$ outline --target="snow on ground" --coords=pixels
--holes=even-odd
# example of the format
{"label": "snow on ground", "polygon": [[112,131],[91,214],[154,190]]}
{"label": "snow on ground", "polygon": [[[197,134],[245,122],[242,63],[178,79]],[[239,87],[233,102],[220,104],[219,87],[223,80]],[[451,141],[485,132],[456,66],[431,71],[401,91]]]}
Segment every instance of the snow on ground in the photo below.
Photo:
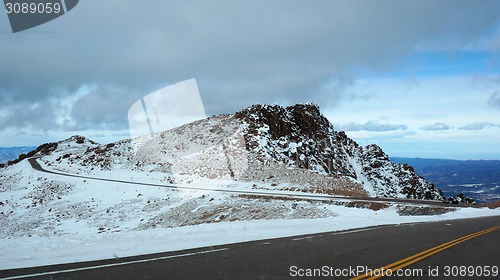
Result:
{"label": "snow on ground", "polygon": [[359,166],[358,161],[360,161],[354,158],[349,156],[348,159],[349,162],[353,168],[358,179],[362,184],[364,189],[368,192],[369,196],[375,197],[376,193],[376,192],[374,188],[367,178],[363,175],[361,166]]}
{"label": "snow on ground", "polygon": [[499,215],[500,211],[495,211],[487,209],[464,209],[438,216],[399,216],[394,208],[376,211],[338,206],[331,208],[338,213],[337,217],[310,219],[244,221],[236,222],[224,222],[172,228],[160,228],[144,230],[123,232],[110,232],[102,234],[83,232],[77,232],[60,236],[46,236],[22,237],[0,240],[2,251],[0,258],[0,269],[26,267],[121,257],[217,245],[272,238],[349,229],[369,226],[441,220],[485,216],[495,214]]}
{"label": "snow on ground", "polygon": [[[16,268],[121,257],[272,238],[356,228],[377,225],[431,221],[492,215],[500,215],[500,210],[466,208],[440,215],[428,216],[402,216],[399,206],[395,205],[376,211],[362,208],[348,207],[322,200],[298,199],[277,199],[230,194],[212,191],[210,189],[254,189],[254,183],[220,179],[214,180],[190,177],[194,181],[186,185],[192,186],[201,185],[208,189],[203,191],[181,190],[68,177],[38,172],[32,169],[27,160],[1,171],[0,176],[0,247],[2,251],[0,258],[0,269]],[[158,182],[157,173],[135,173],[116,171],[106,175],[113,178]]]}

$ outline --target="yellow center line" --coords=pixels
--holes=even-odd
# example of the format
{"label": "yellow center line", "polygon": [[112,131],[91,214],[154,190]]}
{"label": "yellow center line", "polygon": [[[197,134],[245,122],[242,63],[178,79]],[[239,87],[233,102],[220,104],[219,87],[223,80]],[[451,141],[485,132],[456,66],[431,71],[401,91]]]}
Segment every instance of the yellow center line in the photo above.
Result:
{"label": "yellow center line", "polygon": [[[389,268],[393,271],[403,268],[421,260],[442,251],[454,246],[458,244],[487,233],[491,232],[500,228],[500,226],[497,226],[467,235],[445,243],[426,250],[417,254],[408,257],[398,261],[382,267],[377,270],[382,271],[387,271]],[[370,272],[350,279],[355,280],[366,278],[367,279],[377,279],[386,275],[368,277],[371,276]]]}

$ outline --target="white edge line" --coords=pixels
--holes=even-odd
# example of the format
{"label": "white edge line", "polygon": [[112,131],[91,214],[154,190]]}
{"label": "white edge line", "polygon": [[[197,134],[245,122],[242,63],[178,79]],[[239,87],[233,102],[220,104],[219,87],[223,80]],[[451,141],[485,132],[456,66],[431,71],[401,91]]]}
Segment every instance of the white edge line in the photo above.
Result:
{"label": "white edge line", "polygon": [[301,240],[310,239],[317,237],[316,235],[312,236],[302,237],[292,239],[293,241],[297,241]]}
{"label": "white edge line", "polygon": [[[330,235],[339,235],[352,233],[368,231],[376,229],[380,227],[380,226],[384,226],[386,225],[381,225],[379,226],[370,227],[366,228],[356,229],[346,230],[338,232],[333,232],[327,233]],[[292,239],[293,241],[297,241],[315,238],[325,233],[319,233],[312,236],[300,237]]]}
{"label": "white edge line", "polygon": [[380,225],[372,227],[358,229],[354,229],[350,230],[337,232],[331,233],[331,235],[339,235],[352,233],[368,231],[373,230],[379,228],[383,226],[388,226],[386,225]]}
{"label": "white edge line", "polygon": [[148,259],[137,260],[124,262],[107,264],[103,265],[90,266],[86,267],[62,270],[56,271],[44,272],[31,274],[14,276],[3,278],[1,278],[6,280],[13,279],[18,279],[34,277],[50,275],[66,273],[73,272],[89,270],[104,268],[118,266],[156,261],[182,257],[198,255],[228,250],[230,248],[223,248],[219,249],[216,249],[204,251],[190,253],[186,253],[177,255],[166,256]]}

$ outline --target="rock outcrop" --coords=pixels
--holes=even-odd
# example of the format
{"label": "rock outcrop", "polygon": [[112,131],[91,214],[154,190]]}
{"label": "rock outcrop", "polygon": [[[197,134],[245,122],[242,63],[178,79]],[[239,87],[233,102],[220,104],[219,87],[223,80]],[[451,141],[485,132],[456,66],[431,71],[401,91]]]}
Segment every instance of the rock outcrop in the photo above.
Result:
{"label": "rock outcrop", "polygon": [[444,200],[444,195],[430,183],[416,173],[410,165],[392,163],[379,146],[373,145],[362,147],[341,131],[335,131],[333,126],[321,113],[317,105],[309,103],[285,107],[274,105],[255,105],[235,114],[243,123],[245,141],[248,150],[259,155],[261,160],[275,160],[293,166],[333,176],[348,176],[362,183],[373,196],[396,197],[402,197],[419,199]]}

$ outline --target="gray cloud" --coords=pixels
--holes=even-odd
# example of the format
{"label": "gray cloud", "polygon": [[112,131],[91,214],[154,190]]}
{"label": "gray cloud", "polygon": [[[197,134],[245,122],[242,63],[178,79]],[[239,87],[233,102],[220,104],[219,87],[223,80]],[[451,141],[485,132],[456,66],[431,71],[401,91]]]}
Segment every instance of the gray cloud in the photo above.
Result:
{"label": "gray cloud", "polygon": [[500,91],[495,91],[490,97],[488,101],[488,105],[495,108],[500,109]]}
{"label": "gray cloud", "polygon": [[337,125],[334,127],[338,130],[345,131],[359,131],[363,130],[368,131],[387,131],[402,130],[406,130],[409,128],[405,125],[401,124],[396,124],[380,123],[377,121],[369,121],[364,124],[348,123],[349,124]]}
{"label": "gray cloud", "polygon": [[440,122],[432,124],[424,126],[420,128],[421,130],[428,131],[444,130],[448,130],[451,128],[447,124]]}
{"label": "gray cloud", "polygon": [[70,118],[72,123],[66,129],[73,130],[102,129],[120,130],[128,128],[128,109],[142,93],[126,88],[120,88],[108,86],[103,87],[97,87],[91,90],[84,96],[77,100],[71,112]]}
{"label": "gray cloud", "polygon": [[[407,1],[403,4],[399,1],[262,1],[135,1],[125,4],[120,0],[85,0],[65,16],[26,33],[9,34],[6,23],[2,25],[6,32],[0,33],[0,62],[0,111],[8,110],[8,117],[0,121],[1,128],[30,126],[45,129],[57,128],[66,129],[123,128],[126,124],[126,112],[129,106],[141,96],[172,83],[196,77],[208,114],[236,111],[253,103],[292,103],[310,101],[329,106],[350,98],[367,98],[363,93],[350,97],[344,89],[353,83],[352,70],[362,68],[376,73],[393,69],[398,58],[413,50],[417,46],[449,47],[460,46],[489,32],[499,18],[500,1],[483,1],[481,5],[470,1]],[[74,101],[75,108],[62,108],[59,100],[70,98],[84,85],[95,85],[95,91]]]}
{"label": "gray cloud", "polygon": [[500,125],[498,125],[488,122],[475,122],[477,123],[473,123],[457,128],[460,130],[479,130],[496,127],[500,127]]}
{"label": "gray cloud", "polygon": [[51,99],[41,100],[37,102],[22,101],[18,102],[12,102],[0,110],[4,108],[6,113],[0,119],[0,127],[4,129],[9,128],[19,128],[24,129],[34,127],[38,130],[45,131],[55,127],[57,117],[56,113],[59,108],[58,104]]}

